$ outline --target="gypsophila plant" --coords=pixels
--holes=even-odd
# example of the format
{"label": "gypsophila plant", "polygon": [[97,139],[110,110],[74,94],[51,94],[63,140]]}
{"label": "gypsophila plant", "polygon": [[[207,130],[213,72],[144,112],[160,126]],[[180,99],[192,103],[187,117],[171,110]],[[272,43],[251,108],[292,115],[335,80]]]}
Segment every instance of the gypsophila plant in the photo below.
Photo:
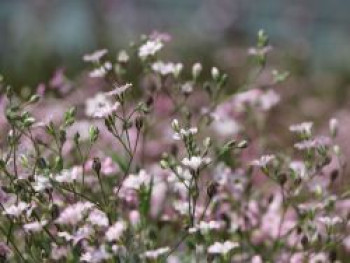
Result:
{"label": "gypsophila plant", "polygon": [[314,132],[312,121],[290,125],[290,131],[296,142],[289,148],[275,152],[270,148],[266,125],[267,113],[281,100],[276,88],[288,78],[289,72],[269,71],[270,83],[259,85],[259,76],[267,71],[267,55],[272,49],[265,31],[259,31],[256,46],[247,51],[254,66],[245,83],[235,89],[226,86],[228,77],[219,67],[205,68],[199,61],[191,66],[160,60],[160,54],[170,38],[167,34],[156,33],[142,38],[114,56],[104,49],[82,57],[89,68],[88,81],[93,83],[93,92],[67,79],[60,71],[50,85],[38,87],[38,93],[25,98],[19,97],[5,81],[1,78],[2,100],[6,122],[1,129],[0,173],[1,177],[0,201],[1,205],[0,227],[1,233],[0,262],[273,262],[345,262],[350,248],[350,235],[347,223],[349,215],[350,192],[344,184],[345,165],[340,148],[335,142],[339,127],[337,119],[330,120],[328,134],[320,135]]}

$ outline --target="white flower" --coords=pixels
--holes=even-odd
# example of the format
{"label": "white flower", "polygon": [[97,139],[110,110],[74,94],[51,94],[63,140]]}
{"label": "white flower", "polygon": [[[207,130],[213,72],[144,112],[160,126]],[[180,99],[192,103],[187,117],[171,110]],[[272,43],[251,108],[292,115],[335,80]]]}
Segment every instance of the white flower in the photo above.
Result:
{"label": "white flower", "polygon": [[150,56],[154,56],[158,51],[162,49],[163,45],[163,44],[160,40],[156,39],[154,40],[149,40],[144,44],[141,46],[140,46],[138,54],[141,59],[144,59]]}
{"label": "white flower", "polygon": [[311,135],[311,131],[313,124],[312,122],[303,122],[303,123],[291,125],[289,128],[289,129],[291,132],[295,132],[297,133]]}
{"label": "white flower", "polygon": [[261,95],[259,99],[260,103],[260,106],[262,110],[267,111],[271,109],[274,106],[279,103],[280,99],[280,97],[276,92],[271,89]]}
{"label": "white flower", "polygon": [[184,139],[187,137],[192,136],[198,133],[198,128],[194,127],[191,128],[187,129],[185,129],[181,128],[179,132],[177,132],[173,135],[173,139],[175,140],[179,140]]}
{"label": "white flower", "polygon": [[98,50],[90,54],[87,54],[83,56],[83,60],[87,62],[99,62],[100,59],[108,52],[107,49],[100,49],[102,50]]}
{"label": "white flower", "polygon": [[105,236],[108,241],[112,241],[119,240],[123,233],[126,229],[126,223],[123,221],[119,221],[115,223],[110,227],[109,227],[105,234]]}
{"label": "white flower", "polygon": [[337,216],[331,217],[326,216],[324,217],[320,217],[319,216],[318,221],[321,223],[329,227],[332,226],[333,226],[342,222],[342,219],[341,218]]}
{"label": "white flower", "polygon": [[159,248],[155,250],[149,250],[143,253],[142,257],[152,259],[156,259],[165,254],[169,252],[170,250],[170,248],[168,247],[162,247],[164,248]]}
{"label": "white flower", "polygon": [[80,260],[84,262],[95,263],[105,262],[107,259],[111,258],[111,256],[107,251],[104,245],[103,245],[96,249],[91,247],[92,248],[88,248],[88,251],[84,252],[80,258]]}
{"label": "white flower", "polygon": [[95,95],[95,97],[87,99],[86,104],[86,115],[89,116],[99,118],[103,118],[113,113],[117,110],[119,106],[119,102],[112,103],[111,101],[107,99],[106,95],[102,93],[99,93]]}
{"label": "white flower", "polygon": [[212,220],[208,222],[202,221],[197,226],[197,227],[203,234],[207,233],[211,230],[217,230],[223,227],[223,222],[219,221],[216,221]]}
{"label": "white flower", "polygon": [[174,76],[178,76],[180,73],[183,67],[184,66],[180,63],[176,63],[176,64],[171,62],[165,63],[161,61],[158,61],[152,64],[152,70],[160,74],[165,76],[166,75],[173,74]]}
{"label": "white flower", "polygon": [[211,75],[214,80],[217,80],[219,78],[220,74],[218,68],[214,67],[212,67],[211,71]]}
{"label": "white flower", "polygon": [[117,59],[117,61],[121,63],[125,63],[128,62],[129,58],[129,56],[125,50],[121,50],[118,54]]}
{"label": "white flower", "polygon": [[127,84],[120,86],[115,85],[115,89],[106,93],[104,93],[108,96],[119,96],[125,92],[127,90],[132,87],[132,84],[131,83],[127,83]]}
{"label": "white flower", "polygon": [[294,171],[297,175],[299,177],[303,179],[307,177],[307,170],[304,162],[300,161],[293,161],[289,164],[289,168]]}
{"label": "white flower", "polygon": [[182,160],[182,164],[194,170],[195,170],[199,169],[202,165],[210,163],[211,159],[207,157],[203,158],[199,156],[193,156],[189,158],[187,158],[187,157]]}
{"label": "white flower", "polygon": [[187,81],[189,82],[185,82],[182,86],[181,84],[181,89],[182,93],[188,94],[192,92],[193,90],[193,83],[191,81]]}
{"label": "white flower", "polygon": [[77,231],[72,234],[71,234],[67,232],[59,232],[56,234],[60,237],[65,239],[66,241],[71,242],[75,245],[79,243],[81,240],[89,238],[94,232],[94,229],[89,225],[85,225],[81,227],[77,230]]}
{"label": "white flower", "polygon": [[239,246],[238,243],[229,241],[225,241],[224,243],[216,242],[212,245],[208,247],[208,253],[213,254],[222,254],[224,255],[231,251],[233,249],[238,247]]}
{"label": "white flower", "polygon": [[60,214],[58,218],[56,221],[58,224],[75,225],[82,220],[85,215],[89,209],[90,210],[93,206],[93,204],[89,202],[79,202],[72,205],[66,207]]}
{"label": "white flower", "polygon": [[140,170],[138,174],[130,174],[125,180],[123,184],[123,188],[131,189],[135,190],[139,190],[140,189],[142,185],[149,185],[151,181],[152,176],[145,171],[144,169]]}
{"label": "white flower", "polygon": [[17,217],[19,216],[26,210],[30,207],[29,204],[22,201],[21,201],[17,203],[19,204],[14,204],[9,206],[5,206],[4,209],[3,214],[12,216]]}
{"label": "white flower", "polygon": [[333,137],[336,136],[337,132],[338,132],[339,124],[338,120],[334,118],[332,118],[329,122],[329,128],[330,132]]}
{"label": "white flower", "polygon": [[272,50],[272,47],[270,46],[265,46],[267,47],[259,48],[249,48],[248,50],[248,54],[252,56],[263,56],[265,55]]}
{"label": "white flower", "polygon": [[313,139],[307,140],[294,144],[294,147],[298,149],[299,150],[306,150],[315,148],[319,148],[329,146],[331,142],[330,138],[324,136],[320,136]]}
{"label": "white flower", "polygon": [[58,182],[63,183],[71,183],[77,180],[77,173],[76,173],[71,170],[65,169],[66,170],[62,170],[61,173],[55,176],[55,180]]}
{"label": "white flower", "polygon": [[87,221],[91,223],[93,225],[95,225],[103,227],[108,226],[108,218],[105,213],[97,209],[93,209],[90,213],[87,219]]}
{"label": "white flower", "polygon": [[34,191],[41,192],[52,187],[51,183],[50,182],[49,178],[46,177],[41,175],[35,175],[35,180],[33,184]]}
{"label": "white flower", "polygon": [[201,64],[197,62],[197,63],[194,64],[192,68],[192,74],[193,78],[197,78],[200,74],[202,70],[202,66]]}
{"label": "white flower", "polygon": [[261,167],[265,167],[271,162],[276,159],[275,155],[263,155],[265,156],[261,156],[260,159],[252,161],[251,164],[251,165]]}
{"label": "white flower", "polygon": [[29,232],[38,232],[42,230],[43,226],[45,226],[47,224],[47,220],[43,220],[39,222],[37,221],[25,224],[23,226],[24,229]]}

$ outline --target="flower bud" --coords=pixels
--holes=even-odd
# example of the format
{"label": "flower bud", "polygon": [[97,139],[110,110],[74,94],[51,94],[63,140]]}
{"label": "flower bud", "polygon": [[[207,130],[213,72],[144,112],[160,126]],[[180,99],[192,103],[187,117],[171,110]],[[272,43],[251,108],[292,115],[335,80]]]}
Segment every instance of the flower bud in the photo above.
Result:
{"label": "flower bud", "polygon": [[95,172],[99,175],[101,170],[101,162],[99,158],[97,157],[96,156],[93,160],[93,162],[92,167]]}
{"label": "flower bud", "polygon": [[174,131],[178,132],[180,129],[179,123],[177,119],[174,119],[171,124],[172,127]]}
{"label": "flower bud", "polygon": [[219,71],[216,67],[212,67],[211,71],[211,75],[214,81],[217,81],[219,79],[220,75]]}
{"label": "flower bud", "polygon": [[144,124],[144,118],[142,116],[138,116],[135,120],[135,125],[138,131],[140,131],[142,128]]}
{"label": "flower bud", "polygon": [[35,94],[33,95],[32,95],[28,101],[29,104],[33,104],[39,101],[40,97],[39,95]]}
{"label": "flower bud", "polygon": [[194,79],[197,79],[200,74],[202,70],[202,66],[201,64],[197,62],[197,63],[194,64],[192,68],[192,75]]}
{"label": "flower bud", "polygon": [[217,194],[219,185],[217,182],[211,182],[207,188],[207,194],[209,198],[210,199],[211,199]]}
{"label": "flower bud", "polygon": [[89,131],[89,136],[90,140],[92,143],[96,142],[97,138],[98,140],[99,133],[99,129],[95,126],[90,126]]}
{"label": "flower bud", "polygon": [[333,118],[329,121],[329,129],[332,137],[336,137],[338,132],[339,123],[337,119]]}

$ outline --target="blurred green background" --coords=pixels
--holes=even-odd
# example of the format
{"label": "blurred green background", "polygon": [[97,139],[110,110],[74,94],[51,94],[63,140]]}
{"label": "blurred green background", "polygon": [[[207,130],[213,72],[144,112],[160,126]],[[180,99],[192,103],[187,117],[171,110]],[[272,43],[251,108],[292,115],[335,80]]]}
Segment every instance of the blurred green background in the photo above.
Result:
{"label": "blurred green background", "polygon": [[[201,60],[212,60],[219,50],[239,46],[247,48],[254,43],[257,30],[263,28],[269,33],[273,45],[291,61],[303,61],[309,75],[318,72],[336,73],[346,76],[350,66],[350,17],[348,13],[350,2],[345,0],[299,0],[295,1],[275,0],[256,1],[238,0],[113,0],[0,0],[0,70],[14,86],[26,85],[35,86],[40,82],[48,80],[56,68],[61,67],[66,68],[68,76],[75,76],[84,66],[81,60],[83,54],[98,48],[106,47],[116,52],[118,48],[137,38],[142,33],[149,33],[154,30],[169,32],[173,37],[171,51],[179,57],[183,57],[190,61],[199,55]],[[300,73],[306,70],[295,70]]]}

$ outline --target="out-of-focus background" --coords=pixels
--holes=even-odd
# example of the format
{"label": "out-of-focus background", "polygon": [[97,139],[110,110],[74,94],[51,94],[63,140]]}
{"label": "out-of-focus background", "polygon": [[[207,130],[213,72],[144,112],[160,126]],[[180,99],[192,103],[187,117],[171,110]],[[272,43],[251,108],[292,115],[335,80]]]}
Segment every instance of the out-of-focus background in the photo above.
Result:
{"label": "out-of-focus background", "polygon": [[318,122],[320,126],[325,125],[327,118],[337,116],[344,124],[348,120],[350,76],[350,17],[348,13],[350,3],[345,0],[328,0],[290,1],[272,0],[258,1],[236,0],[147,0],[11,0],[0,0],[0,71],[13,86],[19,89],[24,86],[35,87],[41,83],[49,81],[57,68],[63,67],[68,78],[75,78],[84,67],[81,56],[98,48],[108,48],[113,54],[133,40],[138,39],[140,34],[148,34],[155,30],[170,33],[174,37],[165,56],[171,60],[184,60],[188,65],[199,60],[206,65],[214,64],[228,72],[233,83],[238,83],[243,79],[248,66],[246,60],[248,47],[254,45],[257,31],[262,27],[269,34],[274,51],[270,68],[277,67],[291,72],[291,78],[281,90],[285,102],[276,110],[274,124],[275,129],[285,128],[286,124],[307,119]]}

